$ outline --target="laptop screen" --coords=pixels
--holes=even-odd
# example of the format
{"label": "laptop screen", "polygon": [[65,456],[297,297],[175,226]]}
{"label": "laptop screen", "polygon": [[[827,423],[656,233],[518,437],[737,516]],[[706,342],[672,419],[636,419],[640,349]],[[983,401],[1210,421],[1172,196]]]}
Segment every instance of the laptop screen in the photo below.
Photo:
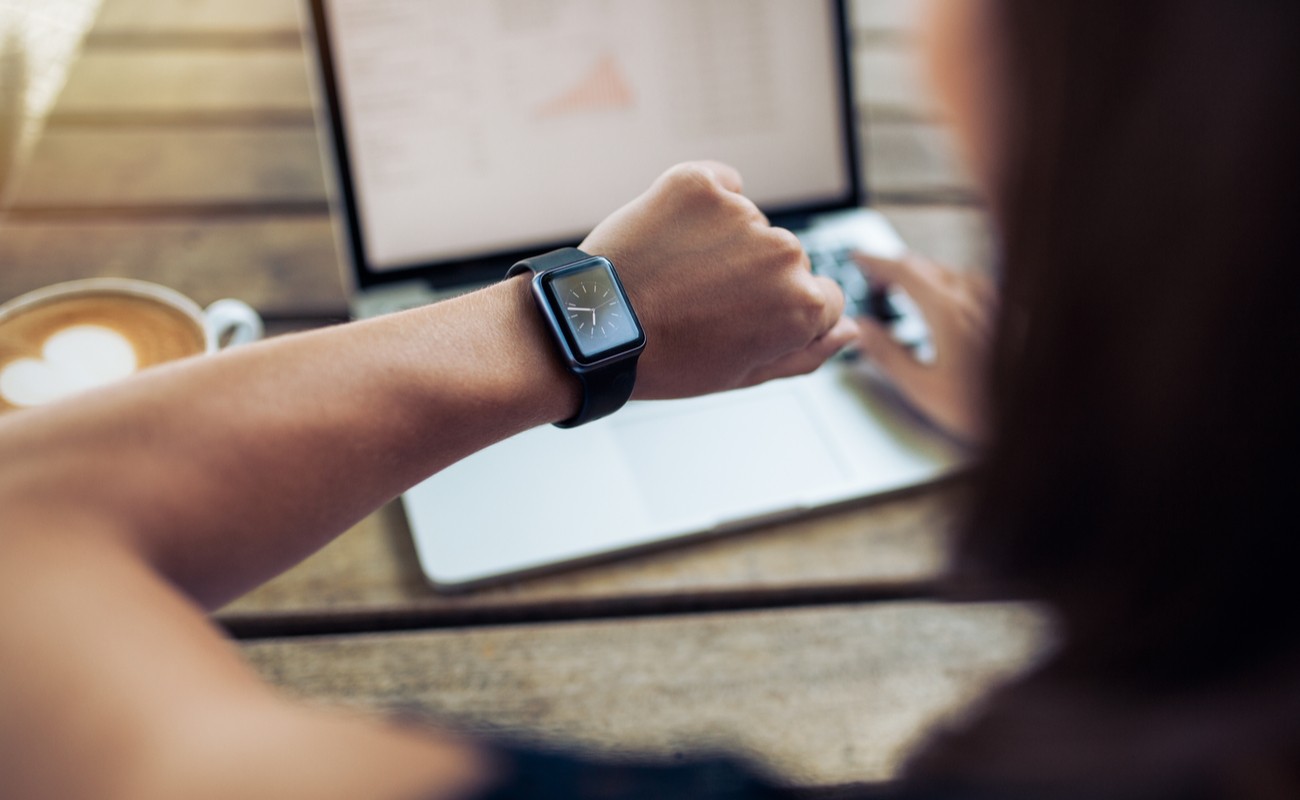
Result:
{"label": "laptop screen", "polygon": [[311,0],[353,260],[363,284],[418,270],[576,241],[613,210],[641,192],[669,165],[709,157],[735,165],[744,176],[746,194],[769,213],[847,207],[859,200],[844,54],[842,2],[797,0]]}

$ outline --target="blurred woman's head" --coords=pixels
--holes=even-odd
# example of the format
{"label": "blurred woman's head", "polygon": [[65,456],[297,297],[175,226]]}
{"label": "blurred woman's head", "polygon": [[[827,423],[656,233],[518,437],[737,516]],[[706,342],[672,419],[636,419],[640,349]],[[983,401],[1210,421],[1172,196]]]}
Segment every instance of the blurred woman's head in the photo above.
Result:
{"label": "blurred woman's head", "polygon": [[1300,620],[1291,588],[1300,550],[1294,498],[1300,497],[1300,313],[1300,40],[1300,4],[1286,0],[938,0],[931,16],[931,64],[955,129],[990,202],[1001,245],[1004,304],[991,381],[994,436],[961,549],[959,577],[984,587],[1048,599],[1061,610],[1068,641],[1059,661],[1119,683],[1172,689],[1249,670],[1298,647]]}
{"label": "blurred woman's head", "polygon": [[1001,247],[1002,309],[989,384],[992,435],[958,551],[953,587],[976,597],[1027,597],[1047,600],[1060,614],[1063,644],[1043,670],[1005,693],[973,728],[931,749],[917,764],[920,774],[1001,776],[1117,797],[1116,787],[1163,787],[1140,796],[1295,797],[1300,782],[1300,619],[1294,587],[1300,560],[1300,358],[1300,4],[1290,0],[937,0],[931,13],[931,63],[950,121],[988,199]]}

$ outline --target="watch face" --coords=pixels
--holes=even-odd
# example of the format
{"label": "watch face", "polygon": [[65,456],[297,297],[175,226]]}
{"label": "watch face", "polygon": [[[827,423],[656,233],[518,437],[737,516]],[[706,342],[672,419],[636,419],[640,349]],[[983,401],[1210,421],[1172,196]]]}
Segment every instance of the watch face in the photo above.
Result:
{"label": "watch face", "polygon": [[556,314],[567,327],[573,345],[584,360],[592,360],[625,348],[640,341],[642,332],[606,261],[598,260],[588,264],[581,264],[572,269],[562,269],[548,275],[549,290]]}

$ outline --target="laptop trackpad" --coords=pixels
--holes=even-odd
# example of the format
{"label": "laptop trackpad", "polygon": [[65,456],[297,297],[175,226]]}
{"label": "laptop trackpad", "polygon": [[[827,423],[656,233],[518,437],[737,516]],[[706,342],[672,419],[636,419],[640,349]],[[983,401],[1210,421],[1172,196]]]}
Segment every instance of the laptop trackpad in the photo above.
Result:
{"label": "laptop trackpad", "polygon": [[706,529],[720,523],[796,509],[848,477],[796,393],[777,384],[715,397],[637,407],[636,412],[612,419],[614,432],[653,524],[671,529]]}

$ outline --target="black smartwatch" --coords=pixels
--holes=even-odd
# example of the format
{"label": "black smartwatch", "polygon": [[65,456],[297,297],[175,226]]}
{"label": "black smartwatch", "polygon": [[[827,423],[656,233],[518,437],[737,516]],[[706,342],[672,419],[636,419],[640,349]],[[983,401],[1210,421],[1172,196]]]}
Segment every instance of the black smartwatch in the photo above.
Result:
{"label": "black smartwatch", "polygon": [[564,248],[518,262],[509,269],[507,278],[529,270],[534,274],[531,281],[532,292],[566,366],[580,381],[582,388],[581,406],[574,417],[555,423],[558,427],[570,428],[607,416],[622,407],[631,396],[635,382],[637,361],[646,344],[644,332],[633,310],[612,263],[604,257],[590,255],[576,248]]}

